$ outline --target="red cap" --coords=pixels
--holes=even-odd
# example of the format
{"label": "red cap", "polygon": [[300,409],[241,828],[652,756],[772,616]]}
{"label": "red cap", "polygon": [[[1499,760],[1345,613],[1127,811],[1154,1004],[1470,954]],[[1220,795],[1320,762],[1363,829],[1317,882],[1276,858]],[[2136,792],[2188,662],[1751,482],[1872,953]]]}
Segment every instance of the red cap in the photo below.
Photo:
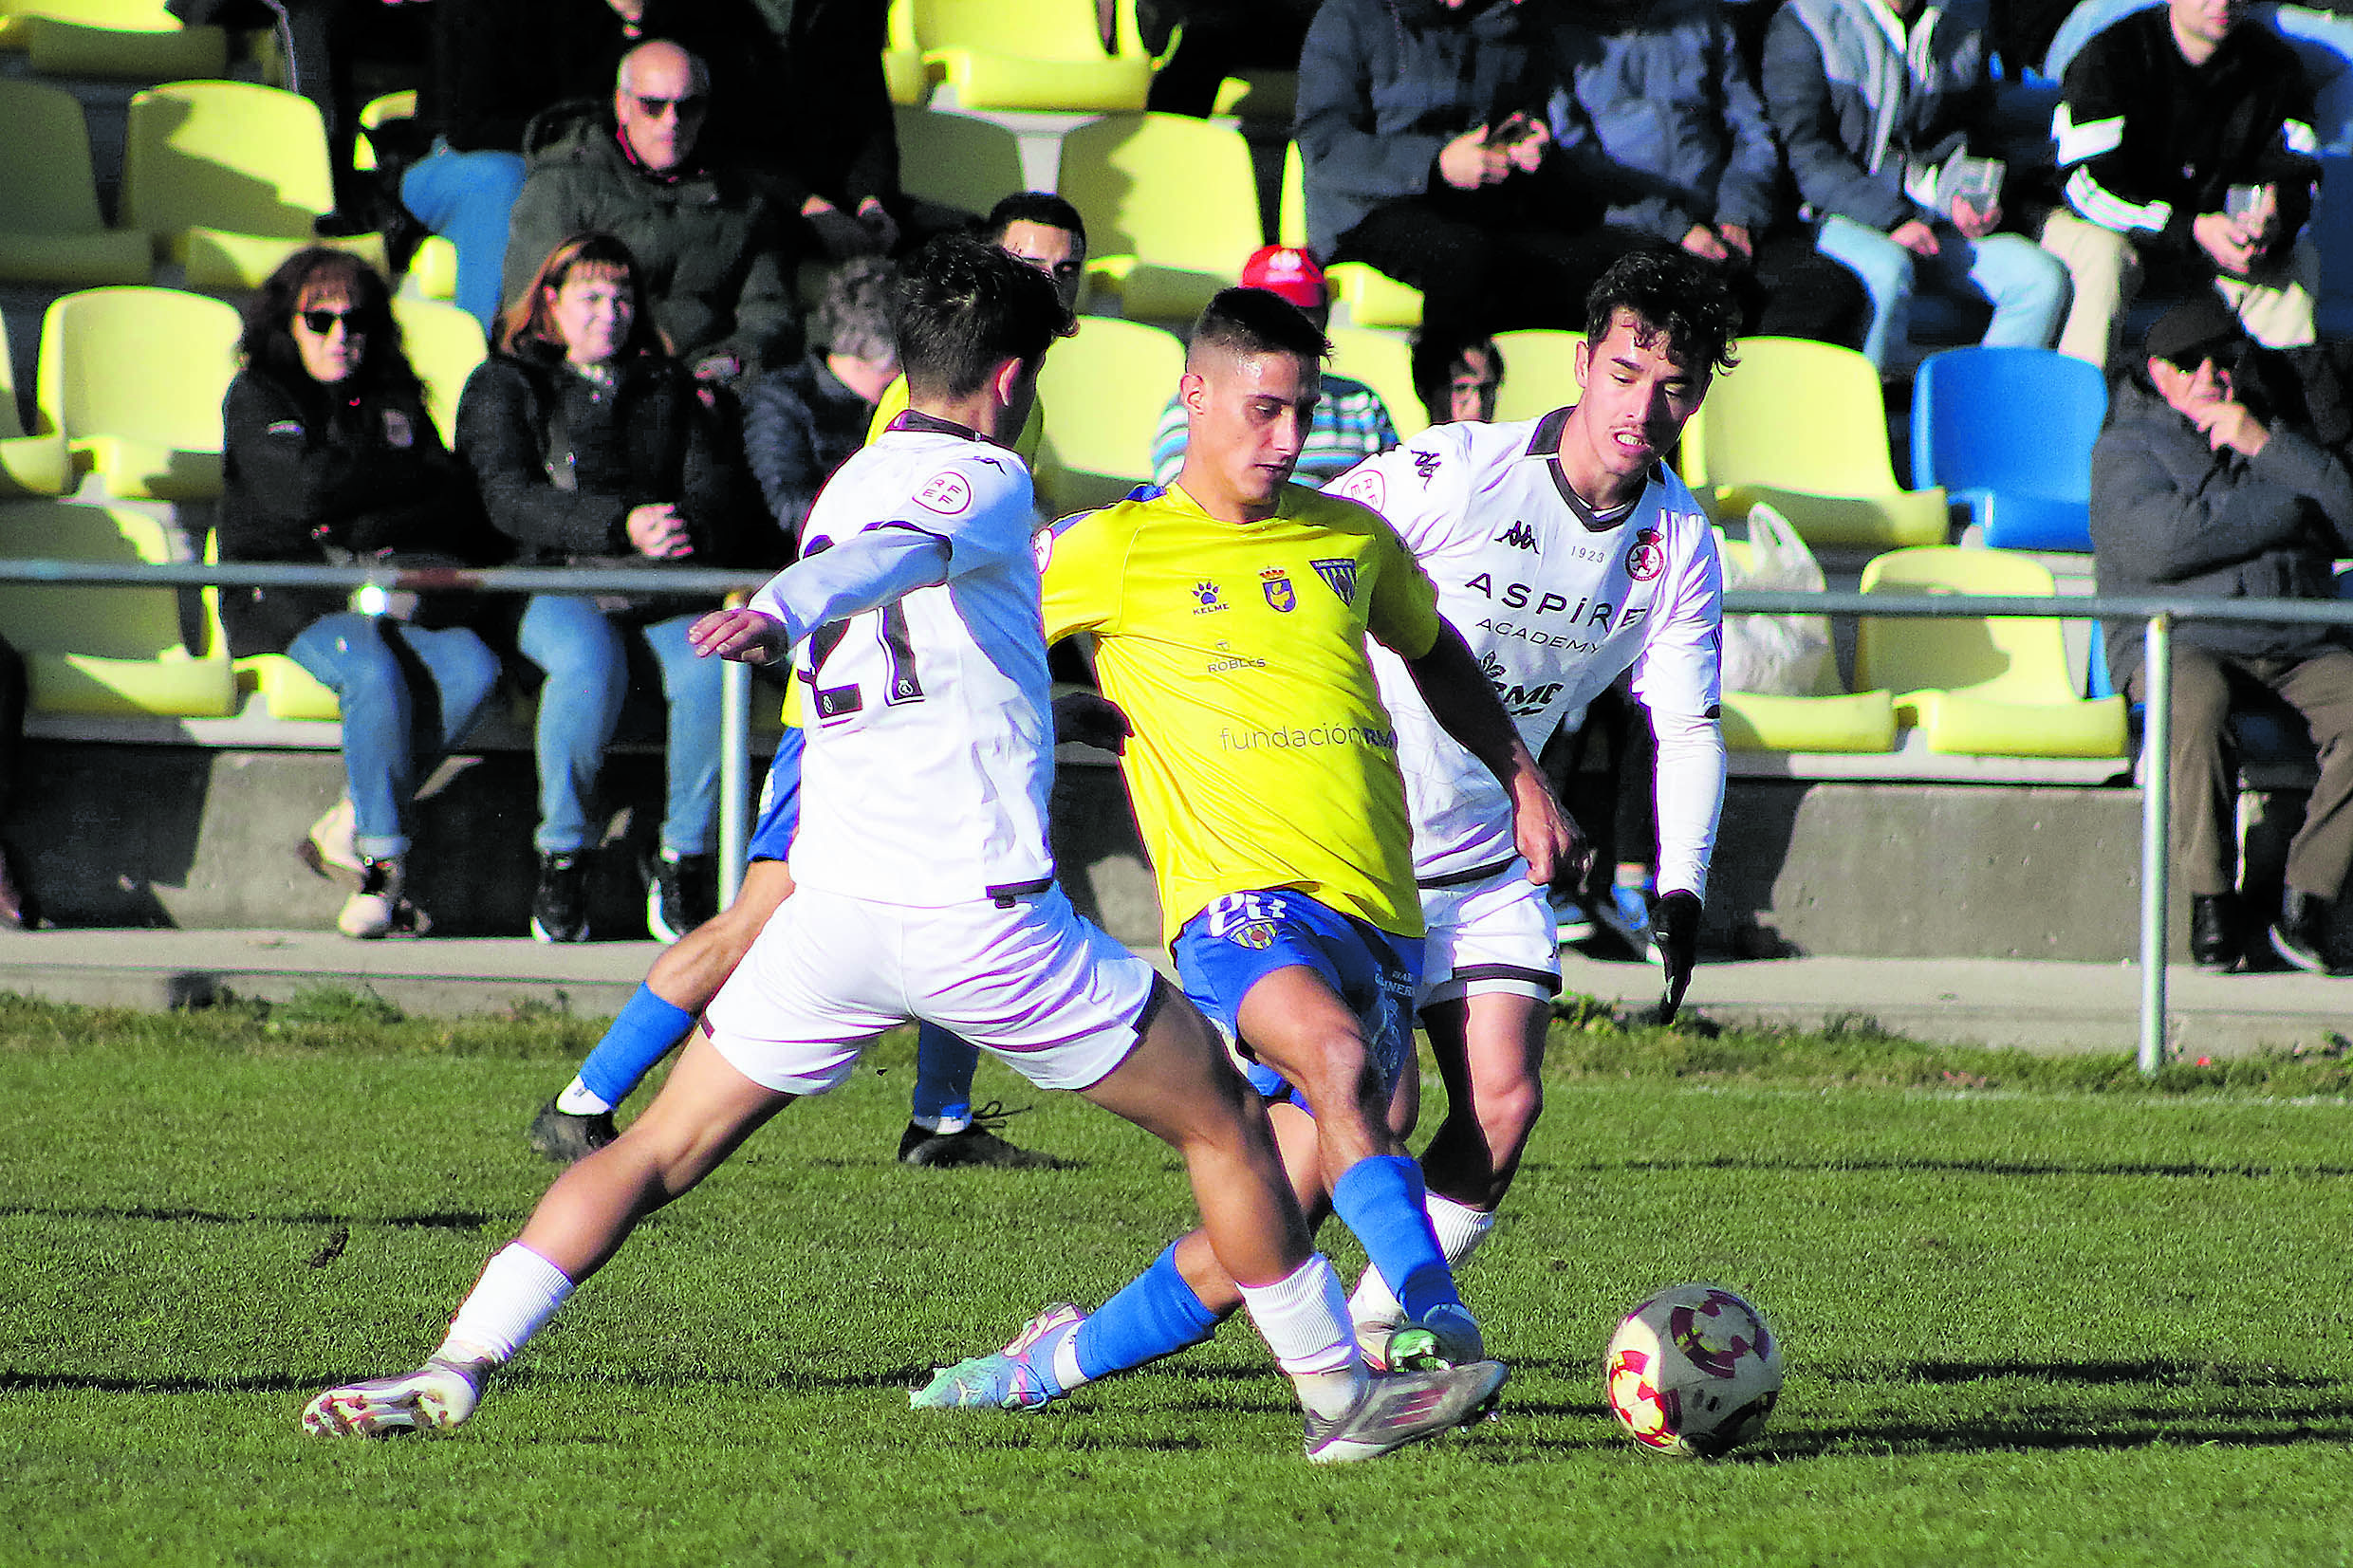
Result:
{"label": "red cap", "polygon": [[1304,310],[1315,310],[1326,304],[1327,295],[1324,271],[1311,254],[1302,248],[1269,246],[1254,251],[1242,267],[1240,285],[1269,290]]}

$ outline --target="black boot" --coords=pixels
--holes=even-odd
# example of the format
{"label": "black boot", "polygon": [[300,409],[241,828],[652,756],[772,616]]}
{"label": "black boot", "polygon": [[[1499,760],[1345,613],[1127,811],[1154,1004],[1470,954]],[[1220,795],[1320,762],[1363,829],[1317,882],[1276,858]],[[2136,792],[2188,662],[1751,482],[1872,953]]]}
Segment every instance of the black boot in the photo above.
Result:
{"label": "black boot", "polygon": [[2283,893],[2280,919],[2270,931],[2271,946],[2288,963],[2310,973],[2332,974],[2338,972],[2327,956],[2328,901],[2289,886]]}
{"label": "black boot", "polygon": [[2232,969],[2241,957],[2237,899],[2233,894],[2192,896],[2190,948],[2194,962],[2199,967],[2220,972]]}

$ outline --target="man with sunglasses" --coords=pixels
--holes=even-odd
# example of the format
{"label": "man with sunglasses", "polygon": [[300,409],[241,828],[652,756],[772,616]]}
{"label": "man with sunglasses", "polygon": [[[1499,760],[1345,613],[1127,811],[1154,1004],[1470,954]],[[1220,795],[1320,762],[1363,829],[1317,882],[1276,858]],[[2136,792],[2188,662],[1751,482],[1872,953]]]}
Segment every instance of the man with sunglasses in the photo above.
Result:
{"label": "man with sunglasses", "polygon": [[584,126],[537,153],[513,212],[504,267],[503,300],[511,305],[547,254],[564,238],[587,231],[613,234],[628,248],[645,278],[653,317],[681,359],[704,380],[737,382],[798,346],[798,323],[784,231],[776,212],[742,170],[711,156],[702,139],[711,108],[710,76],[702,61],[676,44],[657,40],[631,50],[620,63],[611,120]]}
{"label": "man with sunglasses", "polygon": [[[2259,384],[2268,355],[2251,350],[2239,319],[2218,295],[2204,289],[2150,327],[2142,353],[2121,380],[2094,452],[2090,526],[2102,595],[2333,599],[2333,559],[2353,553],[2353,476],[2339,456],[2278,414]],[[2320,775],[2288,855],[2282,903],[2269,929],[2269,947],[2296,968],[2333,973],[2327,913],[2353,861],[2353,655],[2335,627],[2189,620],[2173,633],[2170,768],[2176,793],[2170,839],[2176,876],[2192,895],[2192,955],[2201,967],[2227,971],[2261,944],[2243,932],[2236,884],[2235,769],[2228,753],[2227,715],[2234,706],[2292,707],[2319,749]],[[2147,691],[2140,623],[2110,622],[2105,652],[2117,687],[2140,701]]]}

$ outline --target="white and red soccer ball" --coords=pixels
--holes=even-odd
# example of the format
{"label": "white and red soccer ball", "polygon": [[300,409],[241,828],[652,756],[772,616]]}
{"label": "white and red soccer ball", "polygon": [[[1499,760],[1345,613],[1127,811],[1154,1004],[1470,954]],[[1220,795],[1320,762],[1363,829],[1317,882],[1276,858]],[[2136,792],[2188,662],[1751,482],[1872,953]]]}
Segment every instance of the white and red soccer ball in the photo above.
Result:
{"label": "white and red soccer ball", "polygon": [[1620,1323],[1608,1345],[1604,1362],[1604,1390],[1611,1408],[1637,1442],[1653,1450],[1682,1457],[1715,1457],[1759,1435],[1784,1383],[1781,1344],[1759,1310],[1732,1291],[1706,1283],[1686,1283],[1659,1291],[1632,1309]]}

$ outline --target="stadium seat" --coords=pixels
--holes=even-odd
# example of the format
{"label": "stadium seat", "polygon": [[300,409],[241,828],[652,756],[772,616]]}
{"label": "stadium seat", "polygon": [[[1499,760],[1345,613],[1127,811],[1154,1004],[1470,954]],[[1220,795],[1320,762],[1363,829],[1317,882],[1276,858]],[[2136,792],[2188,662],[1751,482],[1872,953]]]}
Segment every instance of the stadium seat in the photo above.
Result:
{"label": "stadium seat", "polygon": [[0,330],[0,497],[18,495],[61,495],[70,486],[73,468],[69,447],[62,433],[29,435],[23,430],[13,363],[5,330]]}
{"label": "stadium seat", "polygon": [[[341,722],[340,703],[335,693],[287,655],[273,652],[232,658],[235,703],[242,710],[256,693],[267,715],[277,720]],[[215,647],[227,648],[227,636],[220,618],[220,591],[215,584],[203,590],[204,610]],[[207,530],[203,559],[208,565],[219,562],[217,533]]]}
{"label": "stadium seat", "polygon": [[1287,142],[1278,194],[1275,244],[1305,249],[1307,245],[1302,157],[1296,142]]}
{"label": "stadium seat", "polygon": [[23,50],[34,74],[46,77],[92,77],[142,82],[222,76],[228,65],[228,36],[220,27],[187,27],[170,13],[163,0],[0,0],[0,49]]}
{"label": "stadium seat", "polygon": [[1036,466],[1038,487],[1055,515],[1104,506],[1122,498],[1133,487],[1151,481],[1151,450],[1158,423],[1183,372],[1184,347],[1176,337],[1157,327],[1114,318],[1084,317],[1076,335],[1054,345],[1039,377],[1039,395],[1046,411],[1046,438]]}
{"label": "stadium seat", "polygon": [[1335,304],[1335,317],[1355,325],[1380,328],[1412,328],[1420,325],[1424,302],[1421,291],[1387,276],[1369,265],[1358,262],[1340,262],[1325,269]]}
{"label": "stadium seat", "polygon": [[317,107],[294,93],[246,82],[176,82],[141,92],[131,100],[126,125],[121,200],[123,227],[150,232],[185,269],[188,286],[233,290],[256,288],[285,258],[305,245],[325,243],[359,253],[380,270],[387,268],[382,237],[372,233],[327,241],[314,239],[313,221],[335,205],[324,132]]}
{"label": "stadium seat", "polygon": [[914,0],[914,28],[934,80],[945,82],[959,110],[1036,110],[1080,112],[1141,112],[1156,64],[1139,43],[1131,0],[1121,0],[1115,9],[1116,51],[1107,52],[1097,31],[1095,7],[1062,0]]}
{"label": "stadium seat", "polygon": [[414,119],[418,109],[419,94],[415,88],[380,95],[363,106],[359,117],[359,129],[354,138],[353,165],[360,172],[373,172],[378,166],[377,155],[368,134],[394,120]]}
{"label": "stadium seat", "polygon": [[1855,350],[1805,340],[1752,336],[1740,341],[1738,367],[1715,378],[1703,403],[1683,430],[1681,470],[1685,482],[1722,517],[1739,514],[1762,501],[1787,516],[1810,545],[1885,548],[1941,544],[1950,532],[1947,499],[1940,489],[1903,491],[1894,478],[1888,444],[1885,405],[1877,371]]}
{"label": "stadium seat", "polygon": [[1299,74],[1294,70],[1247,67],[1222,79],[1214,101],[1212,115],[1288,127],[1295,116]]}
{"label": "stadium seat", "polygon": [[2104,378],[2095,366],[2046,349],[2012,346],[1971,346],[1931,354],[1918,367],[1913,394],[1911,437],[1912,478],[1917,489],[1942,487],[1955,508],[1966,507],[1987,544],[1997,548],[2087,552],[2091,450],[2104,419],[2107,398]]}
{"label": "stadium seat", "polygon": [[881,58],[886,89],[893,104],[902,107],[920,107],[931,95],[930,72],[915,30],[914,0],[888,0],[885,45]]}
{"label": "stadium seat", "polygon": [[1018,137],[1001,124],[967,115],[899,107],[895,113],[902,188],[912,196],[976,212],[985,212],[1002,197],[1027,189]]}
{"label": "stadium seat", "polygon": [[1380,396],[1400,438],[1409,439],[1429,427],[1430,421],[1412,381],[1410,347],[1401,336],[1351,327],[1332,327],[1327,334],[1334,352],[1328,367],[1334,373],[1366,383]]}
{"label": "stadium seat", "polygon": [[[2075,694],[2058,617],[1997,617],[1940,619],[1865,616],[1857,622],[1856,685],[1894,691],[1898,719],[1921,730],[1931,752],[1956,754],[2121,759],[2126,750],[2126,707],[2121,696],[2088,700]],[[1936,594],[2056,598],[2050,571],[2024,556],[2005,550],[1939,546],[1896,550],[1872,560],[1862,574],[1861,593],[1912,596]]]}
{"label": "stadium seat", "polygon": [[52,303],[44,320],[36,390],[44,434],[62,434],[115,497],[180,501],[213,497],[221,491],[222,400],[234,372],[240,320],[231,305],[207,296],[154,287],[108,287],[66,295]]}
{"label": "stadium seat", "polygon": [[2321,257],[2321,287],[2316,304],[2318,331],[2324,342],[2353,337],[2353,156],[2328,155],[2321,158],[2322,185],[2307,231]]}
{"label": "stadium seat", "polygon": [[[1880,753],[1895,749],[1899,729],[1892,693],[1881,688],[1849,693],[1839,690],[1834,663],[1824,671],[1818,692],[1808,694],[1754,692],[1727,690],[1721,693],[1722,732],[1728,748],[1744,752]],[[1716,542],[1728,566],[1748,563],[1746,541],[1725,539],[1719,527]]]}
{"label": "stadium seat", "polygon": [[1505,363],[1505,375],[1498,393],[1494,419],[1500,422],[1535,418],[1578,401],[1582,393],[1575,377],[1575,349],[1584,340],[1584,333],[1542,328],[1503,331],[1493,335]]}
{"label": "stadium seat", "polygon": [[53,283],[72,287],[147,283],[153,268],[152,245],[145,233],[106,230],[99,207],[86,125],[81,102],[62,89],[28,81],[0,80],[0,124],[9,128],[0,140],[0,281]]}
{"label": "stadium seat", "polygon": [[[219,717],[233,711],[235,686],[231,661],[209,637],[207,648],[191,651],[181,636],[178,590],[158,586],[0,582],[0,635],[18,650],[27,667],[29,707],[37,712],[121,716]],[[164,524],[137,510],[50,501],[0,505],[0,557],[160,565],[173,558]]]}
{"label": "stadium seat", "polygon": [[485,334],[473,315],[456,305],[437,301],[397,297],[392,305],[407,356],[426,388],[428,408],[445,445],[454,448],[456,408],[466,381],[488,354]]}
{"label": "stadium seat", "polygon": [[1237,131],[1192,118],[1166,114],[1111,115],[1072,132],[1063,141],[1057,192],[1078,208],[1087,226],[1090,279],[1121,298],[1121,314],[1135,320],[1191,320],[1216,290],[1233,284],[1245,260],[1260,247],[1262,232],[1250,146]]}

